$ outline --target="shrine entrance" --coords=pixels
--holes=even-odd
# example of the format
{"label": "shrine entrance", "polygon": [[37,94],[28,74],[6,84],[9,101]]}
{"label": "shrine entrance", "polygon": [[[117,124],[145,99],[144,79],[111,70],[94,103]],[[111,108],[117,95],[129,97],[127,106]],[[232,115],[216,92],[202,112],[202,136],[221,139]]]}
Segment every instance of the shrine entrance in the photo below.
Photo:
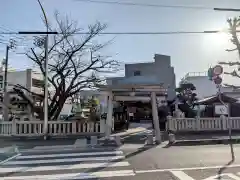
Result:
{"label": "shrine entrance", "polygon": [[[161,137],[159,125],[158,110],[158,103],[162,102],[158,102],[158,98],[162,99],[166,99],[167,93],[167,89],[166,89],[161,85],[118,85],[120,86],[112,85],[103,85],[99,87],[100,91],[104,91],[106,95],[107,105],[107,116],[105,133],[105,137],[106,139],[110,138],[111,132],[112,127],[115,120],[114,115],[115,114],[113,110],[114,108],[114,103],[116,106],[116,102],[120,102],[120,104],[131,104],[128,102],[134,102],[151,103],[151,114],[153,122],[155,133],[156,138],[156,142],[159,143],[161,142]],[[131,112],[131,110],[127,110],[127,114],[124,110],[121,117],[123,118],[122,121],[125,118],[130,118],[135,112]]]}

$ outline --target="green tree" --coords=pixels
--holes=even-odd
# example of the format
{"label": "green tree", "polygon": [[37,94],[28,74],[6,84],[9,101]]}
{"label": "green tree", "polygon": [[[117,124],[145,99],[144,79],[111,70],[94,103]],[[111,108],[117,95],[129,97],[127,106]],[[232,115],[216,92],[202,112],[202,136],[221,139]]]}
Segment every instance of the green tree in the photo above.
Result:
{"label": "green tree", "polygon": [[177,89],[176,87],[177,97],[181,103],[186,104],[188,104],[190,108],[193,108],[194,107],[194,103],[195,103],[197,99],[197,95],[192,91],[196,90],[196,87],[191,83],[180,83],[180,85]]}
{"label": "green tree", "polygon": [[197,89],[196,88],[192,83],[180,83],[179,88],[176,88],[177,96],[178,101],[179,99],[180,104],[178,106],[181,111],[185,113],[185,116],[191,118],[196,116],[196,112],[193,109],[195,105],[196,100],[197,102],[197,97],[196,93],[192,92]]}

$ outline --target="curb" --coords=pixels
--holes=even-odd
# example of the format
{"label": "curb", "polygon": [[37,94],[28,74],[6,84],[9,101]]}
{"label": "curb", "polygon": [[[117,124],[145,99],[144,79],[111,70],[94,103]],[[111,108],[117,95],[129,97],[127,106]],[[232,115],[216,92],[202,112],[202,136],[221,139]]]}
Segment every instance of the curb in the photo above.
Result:
{"label": "curb", "polygon": [[[49,135],[47,140],[53,140],[70,139],[74,139],[72,140],[77,139],[84,138],[92,136],[96,136],[99,137],[103,136],[103,133],[86,133],[84,134],[78,134],[57,136],[53,135]],[[19,141],[23,140],[25,141],[32,140],[44,140],[44,136],[43,135],[39,135],[40,136],[15,136],[5,137],[1,139],[4,140],[11,140],[16,141],[21,140]]]}
{"label": "curb", "polygon": [[205,139],[201,140],[179,140],[174,142],[174,143],[168,145],[175,146],[192,146],[205,145],[209,145],[226,144],[240,144],[240,139]]}

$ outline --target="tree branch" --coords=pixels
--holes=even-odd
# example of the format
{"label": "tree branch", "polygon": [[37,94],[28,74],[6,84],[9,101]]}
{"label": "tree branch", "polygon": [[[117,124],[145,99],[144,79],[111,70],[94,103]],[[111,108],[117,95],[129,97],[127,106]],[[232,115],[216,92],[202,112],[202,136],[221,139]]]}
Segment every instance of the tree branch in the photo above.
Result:
{"label": "tree branch", "polygon": [[239,67],[240,63],[240,62],[236,61],[237,62],[219,62],[220,65],[225,65],[234,66],[238,65]]}
{"label": "tree branch", "polygon": [[224,72],[224,74],[233,76],[234,77],[240,78],[240,76],[235,70],[231,72]]}
{"label": "tree branch", "polygon": [[[107,26],[98,22],[88,27],[88,34],[75,36],[76,32],[80,32],[84,29],[77,27],[75,23],[67,18],[61,19],[58,13],[55,14],[56,26],[57,26],[56,30],[52,29],[52,31],[62,32],[54,36],[50,36],[54,38],[49,39],[49,47],[48,51],[49,57],[49,75],[48,80],[51,84],[51,87],[54,87],[54,91],[50,90],[51,94],[51,100],[49,104],[49,118],[51,119],[57,117],[61,110],[67,98],[71,97],[84,88],[91,88],[102,81],[97,74],[116,71],[119,66],[118,62],[115,60],[111,60],[109,56],[94,56],[94,54],[100,54],[101,49],[107,45],[105,44],[97,43],[94,40]],[[37,44],[32,48],[30,49],[30,53],[27,53],[27,57],[37,64],[44,78],[45,76],[44,61],[45,57],[44,53],[46,48]],[[90,48],[92,52],[92,55],[89,59],[89,52]]]}

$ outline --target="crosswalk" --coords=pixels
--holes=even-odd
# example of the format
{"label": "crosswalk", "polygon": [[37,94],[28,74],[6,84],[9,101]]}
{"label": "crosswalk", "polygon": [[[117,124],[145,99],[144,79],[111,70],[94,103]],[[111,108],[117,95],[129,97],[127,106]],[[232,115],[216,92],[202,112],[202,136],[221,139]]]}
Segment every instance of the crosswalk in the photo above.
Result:
{"label": "crosswalk", "polygon": [[23,153],[19,156],[12,160],[5,163],[4,165],[0,166],[0,179],[3,180],[41,180],[39,179],[55,180],[59,179],[64,180],[84,180],[82,179],[94,180],[104,178],[120,177],[133,176],[135,175],[134,171],[130,168],[130,164],[125,159],[124,153],[119,150],[108,150],[92,149],[88,150],[66,149],[55,149],[47,150],[41,149],[43,150],[34,150]]}

